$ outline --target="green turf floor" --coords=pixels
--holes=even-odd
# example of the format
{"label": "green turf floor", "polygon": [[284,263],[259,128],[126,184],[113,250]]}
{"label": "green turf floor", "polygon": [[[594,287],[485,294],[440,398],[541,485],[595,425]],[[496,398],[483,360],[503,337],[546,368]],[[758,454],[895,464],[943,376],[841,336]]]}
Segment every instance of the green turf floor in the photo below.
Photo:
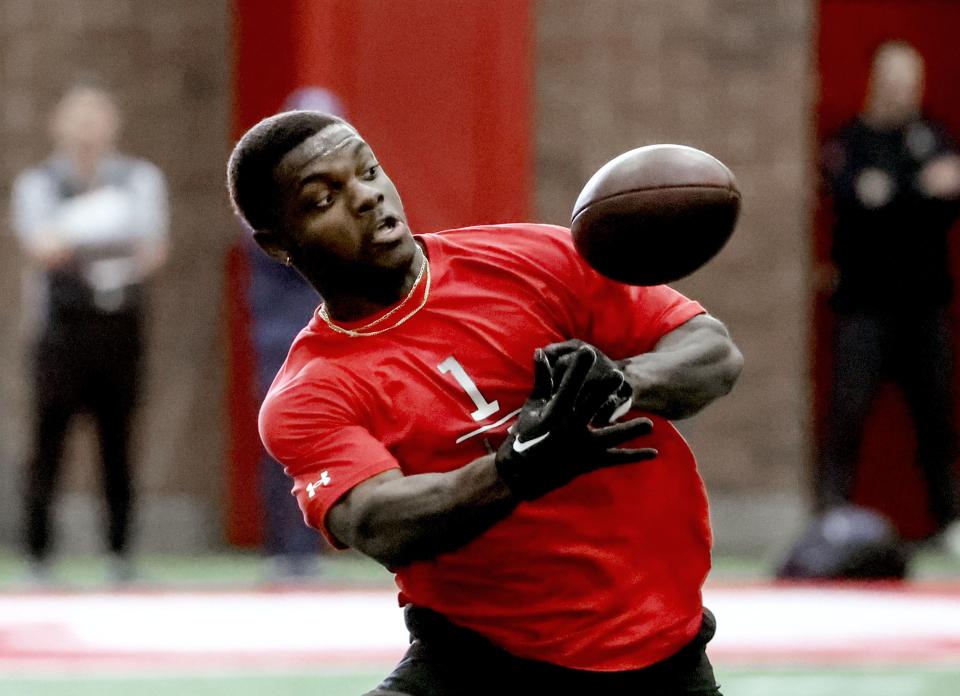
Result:
{"label": "green turf floor", "polygon": [[[136,557],[136,585],[174,589],[251,589],[271,581],[268,567],[257,553],[225,552],[199,556],[145,555]],[[393,588],[392,576],[376,563],[353,552],[339,552],[323,555],[320,574],[308,580],[307,585],[345,587],[343,586]],[[96,556],[65,556],[57,559],[52,567],[54,584],[64,589],[92,590],[108,588],[108,569],[103,559]],[[726,582],[769,580],[776,559],[719,555],[714,558],[710,580]],[[917,580],[960,580],[960,559],[941,553],[923,551],[916,555],[910,565],[911,578]],[[27,568],[20,557],[9,549],[0,548],[0,591],[16,591],[28,585]]]}
{"label": "green turf floor", "polygon": [[[149,676],[91,676],[55,675],[7,676],[0,671],[0,696],[323,696],[357,696],[373,686],[389,669],[388,664],[364,673],[229,673],[200,676],[161,674]],[[717,664],[717,674],[726,696],[960,696],[960,663],[944,668],[885,668],[733,669]],[[270,580],[260,556],[249,553],[226,553],[194,557],[170,556],[146,556],[138,558],[138,583],[148,588],[183,589],[252,589]],[[348,552],[324,558],[322,573],[308,583],[312,586],[392,587],[392,578],[380,566]],[[92,590],[110,588],[104,582],[107,576],[104,560],[94,557],[68,557],[58,560],[53,570],[55,584],[63,589]],[[762,580],[769,577],[770,559],[717,557],[712,579],[727,582]],[[960,578],[960,561],[938,554],[919,554],[911,568],[914,579],[931,580]],[[0,591],[16,592],[26,587],[26,567],[15,554],[0,550]]]}
{"label": "green turf floor", "polygon": [[[139,587],[189,590],[200,589],[249,590],[275,581],[270,565],[257,553],[226,552],[197,556],[165,555],[154,554],[137,556],[134,560],[135,577],[132,584]],[[353,552],[343,552],[321,557],[318,575],[303,580],[304,585],[317,586],[393,588],[392,576],[375,562]],[[59,590],[110,590],[109,567],[103,557],[69,555],[56,558],[51,565],[50,583]],[[14,553],[0,549],[0,591],[14,591],[29,588],[31,581],[26,564]]]}
{"label": "green turf floor", "polygon": [[[291,674],[223,675],[199,677],[158,676],[146,678],[120,677],[97,678],[89,677],[0,678],[0,696],[333,696],[357,696],[376,684],[383,672],[359,674]],[[960,683],[960,664],[955,668],[922,669],[918,668],[745,670],[718,668],[717,673],[725,696],[957,696]]]}

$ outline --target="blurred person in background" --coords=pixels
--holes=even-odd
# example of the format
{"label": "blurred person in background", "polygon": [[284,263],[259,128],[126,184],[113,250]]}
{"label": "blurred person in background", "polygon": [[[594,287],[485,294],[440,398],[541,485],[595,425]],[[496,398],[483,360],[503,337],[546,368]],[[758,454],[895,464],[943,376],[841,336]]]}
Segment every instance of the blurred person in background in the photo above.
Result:
{"label": "blurred person in background", "polygon": [[[320,301],[317,291],[293,268],[280,263],[263,253],[245,229],[243,241],[251,272],[248,298],[251,314],[256,374],[257,404],[261,403],[298,333],[308,322]],[[310,577],[318,571],[318,554],[321,538],[303,522],[303,516],[295,500],[290,494],[290,480],[278,463],[264,449],[261,455],[260,474],[262,478],[263,551],[267,558],[267,580],[280,582]],[[344,116],[344,106],[333,93],[321,87],[307,86],[293,91],[284,102],[283,110],[311,109]]]}
{"label": "blurred person in background", "polygon": [[833,380],[823,445],[819,455],[815,502],[821,512],[849,503],[854,489],[856,461],[868,412],[883,379],[893,378],[904,395],[917,431],[917,460],[926,484],[929,510],[937,526],[938,537],[948,549],[960,555],[960,530],[955,475],[956,441],[952,384],[952,337],[949,310],[953,289],[950,275],[947,236],[960,211],[960,157],[942,125],[923,116],[921,109],[924,87],[924,60],[912,46],[897,40],[880,45],[875,54],[863,111],[824,145],[823,165],[835,215],[832,250],[837,276],[832,302],[836,315]]}
{"label": "blurred person in background", "polygon": [[50,123],[55,150],[48,159],[18,175],[12,190],[12,218],[15,232],[35,271],[25,295],[39,316],[33,358],[34,415],[33,448],[26,475],[26,549],[35,579],[48,580],[51,548],[51,516],[68,428],[76,414],[88,413],[96,423],[107,508],[106,537],[114,580],[130,579],[129,534],[133,487],[130,461],[131,427],[140,390],[146,297],[145,282],[161,265],[167,254],[168,200],[165,179],[155,165],[116,152],[121,117],[112,95],[94,82],[71,87],[55,108]]}

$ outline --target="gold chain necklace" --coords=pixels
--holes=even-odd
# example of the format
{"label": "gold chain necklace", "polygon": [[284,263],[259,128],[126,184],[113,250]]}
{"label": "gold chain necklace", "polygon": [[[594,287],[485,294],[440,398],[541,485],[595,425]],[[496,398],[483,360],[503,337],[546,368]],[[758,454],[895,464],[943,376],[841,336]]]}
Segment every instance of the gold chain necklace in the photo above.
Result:
{"label": "gold chain necklace", "polygon": [[[427,258],[424,254],[423,261],[413,284],[404,299],[394,308],[382,316],[364,325],[351,330],[356,332],[363,331],[382,322],[404,307],[416,291],[427,267]],[[318,313],[323,320],[332,327],[335,326],[329,316],[324,303],[318,309]],[[343,327],[336,327],[340,329]]]}
{"label": "gold chain necklace", "polygon": [[[384,333],[401,325],[410,319],[424,307],[427,301],[431,284],[431,277],[428,259],[424,254],[424,259],[417,277],[407,295],[399,305],[384,315],[356,329],[348,329],[333,323],[326,311],[325,305],[321,305],[317,311],[318,316],[324,321],[329,328],[336,332],[352,337],[372,336]],[[426,277],[423,297],[419,305],[411,312],[390,326],[374,331],[365,331],[371,327],[381,323],[402,308],[416,292],[421,280],[424,276]]]}

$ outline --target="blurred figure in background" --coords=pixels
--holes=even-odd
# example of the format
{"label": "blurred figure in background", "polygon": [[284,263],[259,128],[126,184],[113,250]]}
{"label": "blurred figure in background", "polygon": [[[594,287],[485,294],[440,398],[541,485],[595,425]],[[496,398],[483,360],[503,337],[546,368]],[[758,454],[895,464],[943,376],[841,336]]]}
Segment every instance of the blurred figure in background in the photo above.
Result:
{"label": "blurred figure in background", "polygon": [[835,363],[825,437],[819,460],[816,497],[821,512],[850,501],[855,478],[855,467],[865,421],[881,381],[891,377],[902,391],[917,429],[917,460],[926,484],[930,512],[948,549],[960,554],[957,491],[953,470],[957,448],[953,419],[951,327],[948,312],[952,294],[947,237],[960,209],[960,158],[942,126],[921,114],[925,65],[919,53],[907,43],[892,41],[880,46],[874,56],[864,111],[827,143],[824,152],[824,168],[835,211],[832,252],[838,276],[832,303],[836,313]]}
{"label": "blurred figure in background", "polygon": [[[259,407],[282,364],[296,336],[308,323],[321,300],[317,292],[294,268],[280,264],[263,253],[252,240],[251,234],[244,233],[243,241],[251,271],[249,291],[256,370],[257,403]],[[263,528],[263,551],[267,557],[267,580],[280,582],[310,577],[318,571],[319,536],[303,523],[303,517],[295,498],[290,493],[290,480],[277,462],[262,449],[260,472],[262,478]],[[341,116],[345,116],[342,104],[334,94],[324,88],[311,86],[298,89],[290,93],[283,106],[283,111],[302,109],[323,111]]]}
{"label": "blurred figure in background", "polygon": [[79,84],[68,90],[54,110],[50,124],[55,150],[47,160],[17,176],[12,193],[13,224],[20,243],[36,270],[26,294],[40,311],[33,359],[35,412],[33,453],[27,469],[26,504],[26,548],[34,575],[39,581],[48,578],[51,543],[50,517],[66,438],[73,416],[84,411],[93,417],[98,435],[108,513],[106,537],[114,580],[127,580],[133,574],[128,552],[130,513],[133,495],[129,448],[134,407],[139,395],[145,302],[145,281],[164,261],[167,249],[168,197],[162,172],[148,162],[121,155],[115,150],[120,124],[119,112],[112,96],[97,84]]}

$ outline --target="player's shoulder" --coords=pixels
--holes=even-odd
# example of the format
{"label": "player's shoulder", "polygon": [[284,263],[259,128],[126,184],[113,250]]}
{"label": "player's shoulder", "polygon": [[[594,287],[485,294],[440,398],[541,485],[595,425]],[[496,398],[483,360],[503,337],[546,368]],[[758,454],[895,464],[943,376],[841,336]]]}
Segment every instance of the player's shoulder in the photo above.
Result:
{"label": "player's shoulder", "polygon": [[353,371],[335,354],[324,350],[324,341],[308,327],[300,332],[293,342],[287,358],[276,378],[271,391],[284,392],[330,388],[338,389],[351,380]]}
{"label": "player's shoulder", "polygon": [[572,240],[569,229],[556,225],[541,223],[504,223],[502,224],[482,225],[450,229],[430,234],[439,244],[450,247],[459,247],[467,250],[476,251],[512,252],[521,254],[530,253],[535,254],[547,252],[552,249],[566,254],[573,249]]}
{"label": "player's shoulder", "polygon": [[285,419],[292,416],[299,420],[312,416],[327,417],[344,417],[363,409],[357,404],[362,404],[365,387],[352,368],[339,359],[323,355],[304,347],[302,333],[292,347],[290,354],[269,389],[261,407],[261,417]]}
{"label": "player's shoulder", "polygon": [[309,449],[321,439],[335,436],[342,428],[362,421],[363,409],[355,403],[349,382],[332,361],[317,357],[305,362],[288,359],[269,389],[259,409],[258,428],[261,439],[269,452],[280,461]]}
{"label": "player's shoulder", "polygon": [[526,238],[555,237],[570,234],[569,229],[556,225],[544,223],[522,222],[477,225],[448,229],[430,233],[429,235],[448,240],[476,239],[474,240],[493,239],[505,240],[517,238],[522,239]]}
{"label": "player's shoulder", "polygon": [[431,253],[439,251],[442,265],[468,264],[473,274],[483,269],[497,276],[502,276],[504,272],[513,274],[518,278],[550,278],[569,277],[578,265],[577,257],[569,229],[553,225],[533,223],[512,223],[506,224],[479,226],[448,230],[433,235],[433,245],[428,241]]}

